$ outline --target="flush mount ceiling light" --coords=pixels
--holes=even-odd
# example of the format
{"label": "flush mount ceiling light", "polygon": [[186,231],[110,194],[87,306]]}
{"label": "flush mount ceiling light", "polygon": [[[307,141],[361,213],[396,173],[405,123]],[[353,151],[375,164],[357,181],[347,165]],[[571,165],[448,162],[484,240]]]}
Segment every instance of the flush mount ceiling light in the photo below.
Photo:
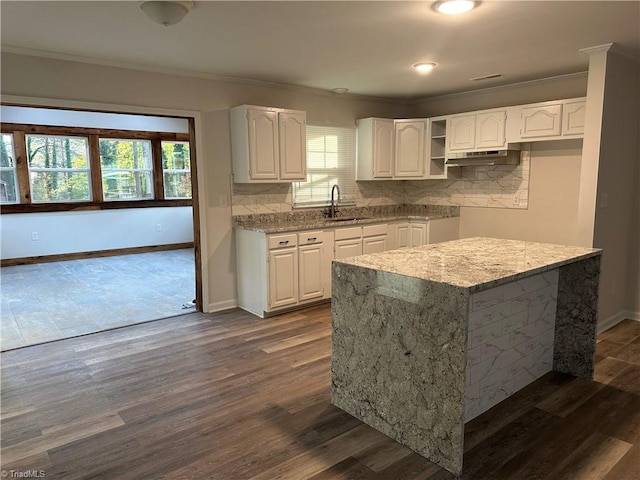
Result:
{"label": "flush mount ceiling light", "polygon": [[348,88],[340,87],[336,88],[333,88],[331,91],[336,94],[344,94],[348,92],[349,90]]}
{"label": "flush mount ceiling light", "polygon": [[445,0],[441,1],[434,2],[433,8],[437,11],[444,14],[453,15],[461,14],[469,11],[475,7],[478,2],[470,0]]}
{"label": "flush mount ceiling light", "polygon": [[437,65],[436,63],[432,62],[421,62],[419,63],[413,64],[413,68],[417,70],[418,72],[423,73],[427,73],[433,70]]}
{"label": "flush mount ceiling light", "polygon": [[195,2],[191,1],[161,1],[145,1],[140,4],[141,10],[153,21],[159,24],[166,26],[174,25],[180,22],[192,8]]}

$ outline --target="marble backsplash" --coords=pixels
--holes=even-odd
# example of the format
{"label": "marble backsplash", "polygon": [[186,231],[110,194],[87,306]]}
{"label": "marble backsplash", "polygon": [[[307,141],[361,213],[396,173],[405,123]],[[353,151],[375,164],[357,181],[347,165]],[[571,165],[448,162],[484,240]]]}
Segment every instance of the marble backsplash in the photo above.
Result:
{"label": "marble backsplash", "polygon": [[449,170],[457,177],[444,180],[410,181],[403,182],[405,186],[405,202],[411,204],[425,204],[458,206],[527,209],[528,205],[530,161],[530,151],[522,150],[520,165],[481,166],[473,167],[454,167]]}
{"label": "marble backsplash", "polygon": [[[530,152],[522,150],[520,165],[464,167],[451,168],[452,178],[445,180],[366,181],[356,182],[355,207],[368,207],[401,205],[405,204],[505,208],[527,209],[528,205],[530,159]],[[232,199],[232,216],[293,212],[292,186],[288,183],[274,184],[233,184]]]}

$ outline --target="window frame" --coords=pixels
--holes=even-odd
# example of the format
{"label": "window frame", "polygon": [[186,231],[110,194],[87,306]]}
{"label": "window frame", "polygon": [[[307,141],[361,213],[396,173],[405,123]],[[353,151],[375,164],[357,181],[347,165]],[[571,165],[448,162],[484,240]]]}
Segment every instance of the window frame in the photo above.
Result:
{"label": "window frame", "polygon": [[[0,206],[4,207],[8,205],[15,205],[20,204],[21,199],[20,194],[20,189],[18,176],[17,169],[17,158],[15,146],[15,138],[13,133],[2,133],[2,135],[7,135],[11,137],[11,147],[12,153],[11,157],[13,165],[12,167],[4,167],[0,165],[0,172],[12,172],[14,179],[14,189],[15,201],[8,201],[4,202],[0,200]],[[0,180],[1,182],[1,175]]]}
{"label": "window frame", "polygon": [[[190,133],[177,133],[73,127],[52,126],[8,123],[0,123],[0,132],[4,134],[12,134],[13,136],[19,203],[1,203],[0,214],[67,211],[74,210],[104,210],[128,208],[175,207],[193,206],[193,188],[192,198],[164,199],[163,176],[161,158],[157,158],[160,153],[160,142],[164,140],[186,142],[190,149],[192,180],[194,173],[193,157],[195,150]],[[91,201],[33,202],[31,196],[30,182],[27,161],[26,134],[33,135],[80,136],[89,138],[89,161],[91,196]],[[153,187],[154,199],[105,201],[103,197],[99,147],[99,138],[109,139],[150,140],[152,145]]]}

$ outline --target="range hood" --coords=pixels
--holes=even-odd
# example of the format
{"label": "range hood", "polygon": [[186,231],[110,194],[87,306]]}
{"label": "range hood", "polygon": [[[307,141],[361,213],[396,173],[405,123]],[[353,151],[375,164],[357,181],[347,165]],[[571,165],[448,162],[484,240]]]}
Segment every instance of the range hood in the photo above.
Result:
{"label": "range hood", "polygon": [[478,151],[450,153],[446,161],[447,166],[451,167],[460,166],[482,166],[505,165],[518,165],[520,162],[520,149],[515,147],[520,147],[515,145],[510,145],[508,149],[500,150]]}

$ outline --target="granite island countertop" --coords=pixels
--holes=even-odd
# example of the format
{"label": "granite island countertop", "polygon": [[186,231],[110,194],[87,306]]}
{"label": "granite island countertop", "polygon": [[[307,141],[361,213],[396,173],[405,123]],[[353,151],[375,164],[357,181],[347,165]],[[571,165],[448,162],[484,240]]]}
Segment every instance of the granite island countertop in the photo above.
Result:
{"label": "granite island countertop", "polygon": [[[340,209],[340,214],[337,221],[323,217],[320,210],[305,210],[283,213],[248,215],[233,216],[233,228],[250,230],[266,233],[281,233],[308,230],[336,228],[352,226],[414,220],[424,221],[459,216],[459,207],[428,205],[395,205],[393,206],[365,207],[345,207]],[[358,219],[345,221],[339,219],[354,217]]]}
{"label": "granite island countertop", "polygon": [[410,248],[406,248],[348,258],[334,261],[371,269],[469,289],[471,293],[511,282],[523,277],[554,269],[572,262],[601,254],[601,249],[481,237],[476,237]]}

